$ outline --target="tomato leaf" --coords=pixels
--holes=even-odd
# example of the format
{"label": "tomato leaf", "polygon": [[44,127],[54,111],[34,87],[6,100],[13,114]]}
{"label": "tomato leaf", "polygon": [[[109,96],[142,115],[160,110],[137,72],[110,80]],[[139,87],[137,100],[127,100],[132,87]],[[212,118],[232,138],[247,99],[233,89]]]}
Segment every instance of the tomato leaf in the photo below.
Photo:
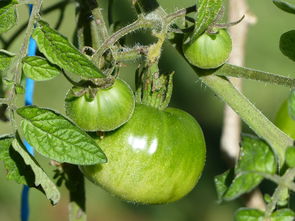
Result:
{"label": "tomato leaf", "polygon": [[46,57],[50,62],[57,65],[61,68],[68,72],[78,75],[82,77],[91,78],[100,78],[104,76],[100,70],[84,55],[69,42],[67,38],[63,36],[53,29],[44,21],[39,21],[38,25],[35,29],[32,36],[36,41],[39,49]]}
{"label": "tomato leaf", "polygon": [[17,153],[21,156],[25,164],[25,165],[29,166],[33,173],[34,181],[34,186],[37,188],[41,187],[41,191],[45,193],[46,197],[54,204],[58,203],[58,202],[60,198],[60,194],[56,186],[49,178],[42,168],[39,165],[36,161],[28,152],[25,148],[22,143],[19,143],[17,139],[13,139],[12,146]]}
{"label": "tomato leaf", "polygon": [[106,157],[94,140],[86,133],[77,127],[62,115],[51,110],[37,107],[35,106],[27,106],[18,109],[17,112],[23,119],[21,123],[21,127],[27,142],[31,145],[41,154],[49,158],[60,162],[64,162],[81,165],[89,165],[106,162]]}
{"label": "tomato leaf", "polygon": [[195,25],[195,29],[193,33],[193,40],[194,40],[200,36],[203,32],[207,30],[210,25],[215,21],[222,8],[223,4],[223,0],[197,0],[197,15]]}
{"label": "tomato leaf", "polygon": [[15,8],[15,4],[17,4],[17,1],[15,0],[1,0],[0,3],[0,34],[1,34],[9,30],[15,25],[16,25],[17,19],[16,11]]}
{"label": "tomato leaf", "polygon": [[241,150],[240,149],[240,154],[237,166],[235,170],[236,173],[251,172],[256,172],[274,174],[276,171],[276,160],[274,155],[269,146],[265,142],[258,138],[250,136],[243,136]]}
{"label": "tomato leaf", "polygon": [[274,174],[276,171],[276,161],[274,155],[271,150],[269,146],[263,141],[257,138],[249,136],[244,136],[242,142],[241,150],[239,159],[236,167],[234,170],[234,177],[233,173],[228,171],[220,175],[215,178],[215,184],[218,196],[219,202],[223,200],[229,201],[234,199],[245,193],[250,191],[256,187],[261,182],[263,178],[262,174],[265,173],[270,174]]}
{"label": "tomato leaf", "polygon": [[[14,136],[12,135],[5,135],[0,138],[0,158],[3,162],[7,172],[6,177],[9,180],[13,180],[20,184],[27,184],[31,179],[28,179],[28,182],[26,181],[25,176],[24,174],[19,171],[29,171],[27,170],[22,170],[24,169],[23,164],[20,163],[21,162],[19,154],[11,147]],[[28,172],[27,176],[32,178],[30,174]],[[19,162],[20,165],[18,165]]]}
{"label": "tomato leaf", "polygon": [[14,56],[15,55],[9,52],[4,50],[0,50],[0,74],[4,71],[9,67],[12,60]]}
{"label": "tomato leaf", "polygon": [[54,205],[58,202],[60,198],[60,194],[54,183],[51,181],[39,165],[32,157],[25,148],[13,135],[7,135],[0,138],[0,158],[4,163],[7,172],[6,176],[8,180],[13,180],[20,184],[23,184],[32,187],[36,188],[42,192],[46,194],[46,196]]}
{"label": "tomato leaf", "polygon": [[280,49],[283,54],[293,61],[295,61],[295,30],[292,30],[287,32],[282,35],[281,34],[280,41]]}
{"label": "tomato leaf", "polygon": [[232,169],[224,172],[224,173],[217,176],[216,176],[214,180],[217,193],[218,201],[218,203],[221,203],[223,199],[223,197],[230,185],[231,184],[234,177],[234,170]]}
{"label": "tomato leaf", "polygon": [[286,12],[290,13],[295,14],[295,1],[293,0],[273,0],[273,2],[277,7]]}
{"label": "tomato leaf", "polygon": [[271,221],[294,221],[295,213],[295,212],[290,209],[280,209],[282,210],[278,210],[274,212],[271,216]]}
{"label": "tomato leaf", "polygon": [[235,214],[235,221],[264,221],[264,213],[262,211],[255,209],[244,208],[240,208]]}
{"label": "tomato leaf", "polygon": [[23,59],[23,72],[25,75],[27,77],[37,81],[43,81],[52,79],[61,74],[61,71],[54,65],[50,63],[45,59],[41,57],[35,56],[28,56]]}

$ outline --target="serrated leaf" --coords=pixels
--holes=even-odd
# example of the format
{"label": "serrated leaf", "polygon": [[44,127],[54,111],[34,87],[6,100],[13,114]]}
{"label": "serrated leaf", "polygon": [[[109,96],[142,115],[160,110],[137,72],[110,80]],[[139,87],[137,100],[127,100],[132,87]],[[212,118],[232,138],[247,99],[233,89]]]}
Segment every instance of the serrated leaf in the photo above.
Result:
{"label": "serrated leaf", "polygon": [[278,210],[271,215],[271,221],[294,221],[295,219],[295,212],[290,209],[280,209],[282,210]]}
{"label": "serrated leaf", "polygon": [[264,213],[261,211],[256,209],[240,208],[235,214],[235,221],[264,221]]}
{"label": "serrated leaf", "polygon": [[234,199],[240,196],[245,193],[249,192],[252,190],[262,181],[263,177],[259,175],[252,173],[242,173],[244,174],[239,174],[236,176],[226,192],[223,197],[224,200],[229,201]]}
{"label": "serrated leaf", "polygon": [[80,165],[88,165],[106,162],[106,157],[94,140],[86,133],[76,126],[66,118],[60,114],[48,109],[41,108],[34,106],[27,106],[18,109],[17,112],[23,119],[21,123],[21,127],[24,135],[28,143],[35,148],[38,152],[46,157],[57,161]]}
{"label": "serrated leaf", "polygon": [[36,41],[39,49],[46,57],[50,62],[57,65],[61,68],[68,72],[87,78],[100,78],[104,76],[100,70],[84,55],[69,42],[67,38],[63,36],[53,29],[45,22],[39,21],[38,25],[35,29],[32,36]]}
{"label": "serrated leaf", "polygon": [[193,35],[193,41],[200,36],[203,32],[207,30],[210,25],[215,21],[223,5],[223,0],[197,0],[197,15],[195,25],[195,29]]}
{"label": "serrated leaf", "polygon": [[292,30],[287,32],[282,35],[281,34],[280,41],[280,49],[283,54],[293,61],[295,61],[295,30]]}
{"label": "serrated leaf", "polygon": [[9,30],[15,25],[17,21],[17,17],[15,8],[15,4],[18,2],[14,0],[1,0],[0,3],[0,34],[1,34]]}
{"label": "serrated leaf", "polygon": [[21,162],[22,160],[18,153],[11,147],[12,143],[12,142],[15,138],[11,135],[5,135],[7,136],[2,136],[0,139],[0,158],[4,163],[5,168],[7,172],[6,177],[9,180],[13,180],[20,184],[27,184],[25,177],[21,171],[29,171],[27,170],[23,170],[25,167],[22,166]]}
{"label": "serrated leaf", "polygon": [[26,77],[30,78],[36,81],[41,81],[50,80],[61,74],[61,71],[54,65],[50,63],[45,59],[41,57],[35,56],[28,56],[23,59],[23,73],[24,73]]}
{"label": "serrated leaf", "polygon": [[258,138],[249,136],[243,136],[240,154],[237,166],[235,170],[235,174],[246,172],[257,172],[273,174],[276,172],[276,168],[277,166],[275,157],[270,147],[263,141]]}
{"label": "serrated leaf", "polygon": [[0,75],[1,73],[1,72],[5,71],[10,65],[11,62],[14,57],[14,54],[13,54],[9,52],[4,50],[0,50]]}
{"label": "serrated leaf", "polygon": [[47,175],[39,165],[26,150],[24,146],[17,141],[17,139],[13,139],[12,146],[16,152],[17,151],[20,154],[25,164],[30,167],[33,172],[34,176],[34,183],[35,187],[42,187],[41,191],[45,193],[46,197],[53,203],[51,204],[55,204],[59,201],[60,197],[60,194],[57,188],[53,182],[51,181]]}
{"label": "serrated leaf", "polygon": [[286,151],[286,163],[288,166],[292,168],[293,167],[295,167],[295,147],[288,147]]}
{"label": "serrated leaf", "polygon": [[286,12],[290,13],[295,14],[295,0],[273,0],[273,2],[277,7]]}

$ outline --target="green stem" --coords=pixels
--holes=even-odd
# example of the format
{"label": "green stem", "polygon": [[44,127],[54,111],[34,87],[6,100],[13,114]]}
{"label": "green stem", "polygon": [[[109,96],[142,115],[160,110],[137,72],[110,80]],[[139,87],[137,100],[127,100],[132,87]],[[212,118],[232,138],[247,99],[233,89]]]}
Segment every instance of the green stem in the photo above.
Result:
{"label": "green stem", "polygon": [[11,108],[15,106],[16,88],[16,86],[20,84],[22,73],[22,59],[26,56],[28,48],[29,42],[29,40],[32,34],[34,27],[35,22],[36,22],[39,17],[39,13],[41,9],[42,3],[43,0],[37,0],[36,4],[33,7],[32,11],[26,31],[25,38],[24,36],[23,44],[20,50],[15,59],[12,63],[8,71],[9,74],[10,72],[13,76],[14,84],[14,86],[10,89],[8,99],[9,99],[8,108],[10,118],[12,126],[15,132],[17,130],[17,126],[14,119],[14,110],[15,109]]}
{"label": "green stem", "polygon": [[213,75],[206,76],[200,76],[201,81],[215,92],[215,94],[219,97],[232,108],[253,131],[260,137],[266,140],[272,148],[276,155],[278,159],[279,164],[280,168],[283,164],[285,159],[285,151],[287,147],[292,146],[293,140],[279,129],[270,121],[240,92],[232,85],[230,81],[225,78]]}
{"label": "green stem", "polygon": [[220,76],[234,77],[238,78],[242,78],[260,81],[284,86],[291,87],[291,88],[295,87],[295,78],[292,78],[275,74],[267,72],[257,70],[249,68],[241,67],[229,64],[226,64],[221,67],[215,70],[199,70],[205,74],[209,74],[208,73]]}
{"label": "green stem", "polygon": [[98,63],[100,58],[108,48],[112,47],[117,41],[126,35],[134,31],[139,29],[144,28],[152,27],[154,23],[152,20],[147,20],[142,17],[140,18],[134,22],[124,27],[118,31],[116,32],[107,39],[96,52],[93,56],[92,59],[95,63]]}
{"label": "green stem", "polygon": [[69,164],[63,164],[63,167],[62,165],[64,171],[67,176],[66,186],[69,191],[70,196],[69,211],[69,221],[86,221],[87,219],[85,203],[85,190],[84,177],[77,166]]}
{"label": "green stem", "polygon": [[[287,187],[294,186],[293,181],[295,177],[295,168],[291,168],[293,169],[288,169],[285,173],[280,179],[279,184],[274,193],[271,199],[271,202],[267,205],[265,213],[265,217],[268,218],[270,217],[276,206],[282,197],[281,196],[283,195],[286,188]],[[293,184],[293,185],[289,185],[289,184]],[[293,188],[292,190],[294,191]]]}

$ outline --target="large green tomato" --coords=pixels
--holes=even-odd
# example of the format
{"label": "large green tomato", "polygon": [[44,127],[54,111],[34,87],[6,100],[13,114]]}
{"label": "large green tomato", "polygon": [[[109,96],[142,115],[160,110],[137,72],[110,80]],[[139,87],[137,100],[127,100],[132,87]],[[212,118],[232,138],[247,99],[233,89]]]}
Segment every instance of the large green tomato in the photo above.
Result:
{"label": "large green tomato", "polygon": [[204,69],[210,69],[219,67],[227,61],[230,55],[232,48],[232,44],[231,37],[225,29],[220,29],[217,33],[211,34],[205,32],[202,35],[192,42],[189,42],[183,45],[183,51],[186,58],[191,64],[197,67]]}
{"label": "large green tomato", "polygon": [[292,138],[295,139],[295,122],[288,113],[288,100],[281,105],[281,106],[276,116],[275,123],[281,130],[287,134]]}
{"label": "large green tomato", "polygon": [[87,131],[108,131],[113,130],[117,128],[127,122],[132,115],[135,107],[135,102],[133,93],[128,84],[121,80],[117,79],[114,84],[110,87],[106,89],[99,89],[94,98],[95,99],[90,99],[86,94],[80,97],[74,96],[73,88],[69,90],[66,96],[65,103],[66,114],[75,122],[78,126]]}
{"label": "large green tomato", "polygon": [[97,139],[97,142],[108,158],[108,163],[81,167],[82,172],[93,182],[101,186],[111,193],[125,200],[145,204],[161,204],[175,201],[181,198],[193,189],[199,178],[204,167],[206,150],[204,138],[201,128],[195,119],[187,113],[178,109],[172,108],[168,108],[162,111],[155,108],[143,105],[136,105],[134,114],[128,122],[117,130],[106,134],[102,139]]}

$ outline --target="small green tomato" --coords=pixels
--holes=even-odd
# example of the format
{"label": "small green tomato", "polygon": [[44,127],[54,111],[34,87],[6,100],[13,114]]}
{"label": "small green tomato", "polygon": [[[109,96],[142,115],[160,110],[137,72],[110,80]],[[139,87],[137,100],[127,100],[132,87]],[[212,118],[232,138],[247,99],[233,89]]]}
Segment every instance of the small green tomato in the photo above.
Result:
{"label": "small green tomato", "polygon": [[75,89],[77,92],[77,87],[74,87],[68,91],[65,100],[65,108],[67,116],[75,122],[78,126],[87,131],[110,131],[115,129],[127,122],[132,115],[134,110],[135,105],[135,101],[133,92],[127,83],[121,80],[117,79],[112,86],[106,89],[99,89],[93,99],[89,99],[89,95],[85,94],[79,97],[75,96],[74,91]]}
{"label": "small green tomato", "polygon": [[206,32],[192,42],[185,43],[183,46],[183,51],[186,58],[191,64],[197,67],[204,69],[211,69],[216,68],[224,64],[228,59],[230,55],[232,48],[232,41],[230,36],[225,29],[221,29],[216,32],[218,33],[211,34]]}
{"label": "small green tomato", "polygon": [[295,120],[292,119],[288,112],[288,100],[286,100],[281,106],[276,116],[275,123],[280,129],[292,138],[295,139]]}

